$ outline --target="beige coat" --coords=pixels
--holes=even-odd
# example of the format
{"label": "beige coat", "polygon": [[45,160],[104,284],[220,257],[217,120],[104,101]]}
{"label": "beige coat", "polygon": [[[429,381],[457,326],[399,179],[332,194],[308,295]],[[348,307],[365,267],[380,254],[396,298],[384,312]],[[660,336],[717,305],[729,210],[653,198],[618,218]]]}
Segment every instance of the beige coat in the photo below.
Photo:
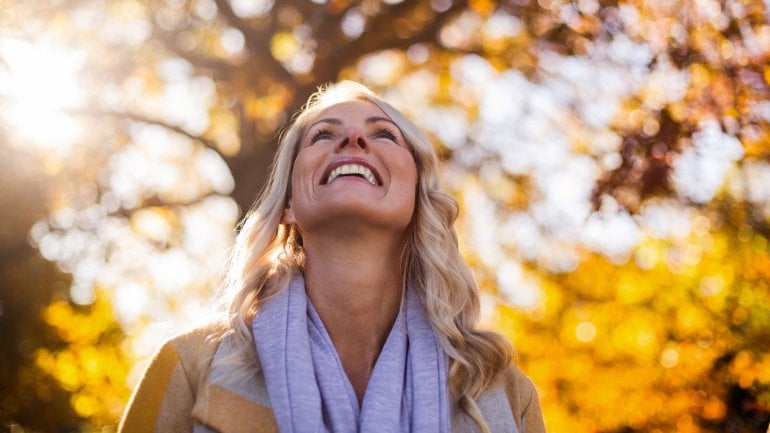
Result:
{"label": "beige coat", "polygon": [[[212,328],[202,328],[170,340],[159,351],[151,362],[130,400],[119,427],[119,433],[182,432],[259,433],[278,432],[278,427],[270,405],[264,378],[257,374],[253,379],[232,383],[220,379],[228,377],[228,366],[212,369],[211,359],[227,356],[232,352],[226,341],[219,343],[211,341]],[[512,417],[520,433],[544,433],[545,430],[536,393],[532,382],[513,365],[502,374],[499,386],[484,393],[477,402],[492,431],[497,420]],[[455,406],[452,410],[452,433],[477,432],[477,427]]]}

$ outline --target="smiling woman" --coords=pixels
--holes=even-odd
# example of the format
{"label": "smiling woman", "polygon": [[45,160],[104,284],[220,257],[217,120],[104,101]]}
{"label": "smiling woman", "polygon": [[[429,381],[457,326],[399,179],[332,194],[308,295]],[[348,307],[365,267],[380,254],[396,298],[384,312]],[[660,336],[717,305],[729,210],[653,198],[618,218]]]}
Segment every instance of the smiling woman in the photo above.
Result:
{"label": "smiling woman", "polygon": [[[304,135],[294,165],[291,194],[283,223],[297,225],[299,230],[309,236],[320,232],[314,229],[320,224],[326,225],[323,235],[333,234],[339,241],[360,234],[359,230],[368,231],[376,226],[403,234],[414,213],[415,190],[417,181],[417,169],[409,147],[395,124],[386,118],[382,110],[371,102],[357,100],[339,103],[331,106],[319,114],[320,119],[312,124]],[[404,240],[396,236],[395,243],[402,244]],[[388,239],[380,239],[375,245],[382,245]],[[386,233],[389,239],[393,233]]]}
{"label": "smiling woman", "polygon": [[125,432],[163,431],[280,432],[320,431],[343,432],[504,432],[537,433],[545,430],[533,384],[511,362],[511,348],[500,335],[478,329],[479,295],[469,269],[459,253],[453,225],[459,211],[453,199],[439,190],[437,156],[428,138],[397,110],[360,84],[344,82],[316,93],[283,136],[267,187],[246,218],[233,250],[228,277],[229,318],[223,323],[175,338],[163,347],[148,368],[125,413],[119,430]]}
{"label": "smiling woman", "polygon": [[81,125],[62,110],[75,108],[83,103],[84,94],[77,82],[76,77],[85,60],[85,52],[69,49],[50,43],[42,42],[32,43],[15,39],[1,38],[0,43],[0,116],[12,127],[12,131],[27,143],[31,142],[47,150],[54,150],[64,153],[78,137],[82,131]]}

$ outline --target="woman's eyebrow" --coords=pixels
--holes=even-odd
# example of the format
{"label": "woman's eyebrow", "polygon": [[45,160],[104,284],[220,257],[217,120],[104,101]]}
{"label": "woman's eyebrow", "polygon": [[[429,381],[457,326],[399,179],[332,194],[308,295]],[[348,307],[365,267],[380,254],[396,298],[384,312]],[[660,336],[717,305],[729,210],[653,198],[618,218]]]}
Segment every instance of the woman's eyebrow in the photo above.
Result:
{"label": "woman's eyebrow", "polygon": [[379,121],[385,121],[397,126],[395,122],[390,119],[386,117],[378,116],[373,116],[368,118],[367,117],[366,123],[375,123]]}
{"label": "woman's eyebrow", "polygon": [[[309,125],[308,129],[309,129],[320,123],[326,123],[336,125],[341,125],[343,124],[342,120],[335,118],[324,118],[316,121]],[[366,123],[370,124],[371,123],[375,123],[381,121],[385,121],[397,126],[395,122],[390,119],[386,117],[378,116],[373,116],[366,119]]]}
{"label": "woman's eyebrow", "polygon": [[337,125],[342,125],[342,121],[340,119],[332,118],[325,118],[316,121],[311,124],[308,128],[309,129],[319,123],[327,123]]}

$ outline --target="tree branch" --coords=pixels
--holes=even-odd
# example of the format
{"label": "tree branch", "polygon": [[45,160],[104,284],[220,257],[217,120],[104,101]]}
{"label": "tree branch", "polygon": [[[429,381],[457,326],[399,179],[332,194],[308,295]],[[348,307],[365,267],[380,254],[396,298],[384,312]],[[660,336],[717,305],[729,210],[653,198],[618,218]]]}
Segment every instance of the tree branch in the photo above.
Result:
{"label": "tree branch", "polygon": [[211,57],[207,57],[193,52],[182,49],[178,44],[175,37],[176,33],[163,30],[156,27],[154,31],[157,38],[163,45],[166,49],[181,58],[185,59],[195,68],[207,69],[217,74],[224,80],[228,80],[233,74],[233,70],[236,66],[220,60]]}
{"label": "tree branch", "polygon": [[277,80],[292,81],[296,78],[279,62],[275,59],[269,51],[269,40],[272,35],[273,26],[268,26],[268,32],[255,31],[247,22],[235,14],[227,0],[214,0],[218,8],[219,12],[229,25],[237,29],[243,33],[246,45],[249,50],[251,59],[250,63],[259,65],[260,69],[276,78]]}
{"label": "tree branch", "polygon": [[121,112],[98,109],[76,109],[65,111],[68,113],[74,115],[97,117],[107,117],[122,120],[128,120],[153,125],[160,126],[171,131],[184,136],[205,146],[215,151],[223,158],[226,158],[221,152],[216,142],[207,138],[193,134],[178,125],[173,125],[162,120],[149,117],[141,114],[129,112]]}
{"label": "tree branch", "polygon": [[436,42],[437,34],[444,25],[467,7],[467,0],[460,0],[453,3],[447,11],[435,14],[432,20],[421,28],[404,38],[399,38],[395,32],[396,24],[400,19],[408,19],[423,2],[403,2],[378,15],[371,20],[363,34],[357,39],[348,43],[339,43],[340,49],[331,52],[329,58],[334,60],[324,62],[336,66],[333,70],[331,68],[316,76],[320,82],[334,81],[338,73],[342,68],[351,64],[365,54],[388,49],[405,49],[416,43],[425,42]]}
{"label": "tree branch", "polygon": [[112,212],[108,213],[109,216],[129,218],[134,215],[137,211],[150,207],[181,207],[185,208],[197,205],[203,202],[207,199],[214,196],[222,196],[219,194],[214,192],[210,192],[188,200],[171,202],[161,199],[158,195],[154,195],[140,198],[140,202],[136,207],[130,208],[121,207]]}

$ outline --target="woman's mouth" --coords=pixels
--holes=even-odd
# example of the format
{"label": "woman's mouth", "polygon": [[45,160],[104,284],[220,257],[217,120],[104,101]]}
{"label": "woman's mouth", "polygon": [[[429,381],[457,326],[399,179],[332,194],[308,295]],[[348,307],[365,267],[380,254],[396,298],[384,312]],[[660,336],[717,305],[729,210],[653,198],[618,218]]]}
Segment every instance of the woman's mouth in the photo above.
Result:
{"label": "woman's mouth", "polygon": [[351,160],[334,161],[327,169],[327,174],[325,174],[323,184],[326,185],[341,177],[354,176],[361,178],[365,180],[374,186],[381,186],[382,183],[376,170],[368,164],[359,161]]}

